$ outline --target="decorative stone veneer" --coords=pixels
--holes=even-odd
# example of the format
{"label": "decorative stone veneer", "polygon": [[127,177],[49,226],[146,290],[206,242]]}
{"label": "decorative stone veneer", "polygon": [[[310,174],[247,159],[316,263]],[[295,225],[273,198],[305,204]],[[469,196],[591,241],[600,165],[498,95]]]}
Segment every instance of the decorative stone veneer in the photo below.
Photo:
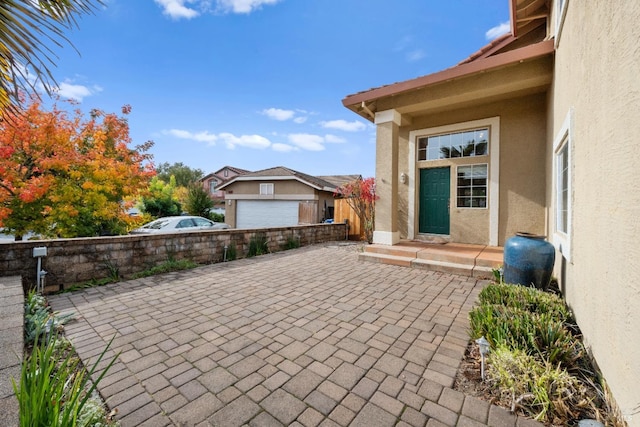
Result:
{"label": "decorative stone veneer", "polygon": [[117,268],[120,277],[127,277],[171,259],[176,260],[188,259],[200,264],[222,262],[224,255],[224,246],[236,245],[236,258],[245,258],[248,251],[250,239],[258,233],[265,233],[270,253],[283,250],[289,239],[299,240],[301,246],[331,241],[346,240],[346,224],[318,224],[278,228],[202,231],[171,234],[145,235],[133,235],[106,237],[30,241],[0,244],[0,276],[21,276],[25,291],[36,286],[37,259],[33,257],[33,247],[47,247],[47,257],[43,259],[43,268],[47,273],[45,277],[45,292],[54,292],[76,284],[109,277],[110,270]]}

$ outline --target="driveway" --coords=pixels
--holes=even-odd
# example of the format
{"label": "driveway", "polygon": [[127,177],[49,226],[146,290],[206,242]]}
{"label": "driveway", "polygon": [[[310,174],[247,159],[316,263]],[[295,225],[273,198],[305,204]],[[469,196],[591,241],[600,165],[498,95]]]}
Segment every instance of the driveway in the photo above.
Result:
{"label": "driveway", "polygon": [[528,420],[517,419],[499,408],[450,389],[468,340],[467,315],[484,283],[470,278],[422,270],[357,261],[361,246],[336,242],[115,284],[51,297],[49,301],[56,311],[77,313],[78,320],[66,326],[66,332],[85,364],[94,359],[114,336],[112,348],[121,355],[98,388],[110,407],[117,408],[122,426],[342,426],[528,425]]}

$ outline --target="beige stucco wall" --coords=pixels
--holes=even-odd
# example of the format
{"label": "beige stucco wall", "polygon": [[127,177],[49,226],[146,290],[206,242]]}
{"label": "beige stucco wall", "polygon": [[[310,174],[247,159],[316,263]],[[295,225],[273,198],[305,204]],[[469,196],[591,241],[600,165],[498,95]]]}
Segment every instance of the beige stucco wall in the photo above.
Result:
{"label": "beige stucco wall", "polygon": [[[541,93],[523,97],[437,113],[413,117],[411,125],[401,128],[399,142],[399,173],[409,171],[410,145],[416,142],[409,139],[409,132],[493,117],[500,118],[499,141],[500,160],[499,165],[499,205],[498,244],[503,245],[505,240],[517,231],[527,231],[539,234],[545,234],[545,195],[546,115],[546,93]],[[419,168],[451,166],[451,242],[489,244],[490,214],[489,209],[459,209],[455,207],[456,185],[456,165],[479,163],[489,163],[489,156],[445,160],[416,162],[415,176],[409,178],[409,182],[399,185],[398,221],[401,238],[407,238],[411,209],[418,209],[419,197],[415,196],[415,207],[410,206],[410,193],[419,187]],[[495,146],[490,146],[490,153],[495,153]],[[416,211],[414,227],[418,230]]]}
{"label": "beige stucco wall", "polygon": [[[638,186],[640,163],[637,140],[640,133],[640,25],[640,2],[633,0],[621,0],[613,6],[608,2],[584,2],[570,1],[556,52],[555,75],[549,109],[549,129],[548,146],[551,147],[570,109],[574,110],[572,134],[572,181],[573,187],[572,230],[570,261],[557,262],[556,275],[560,277],[567,301],[574,310],[587,344],[593,353],[623,413],[628,416],[629,426],[640,426],[640,413],[632,414],[640,409],[640,361],[640,250],[638,243],[640,236],[640,192]],[[549,214],[554,215],[552,188],[547,194],[550,207]],[[552,171],[551,153],[547,160],[548,170]]]}

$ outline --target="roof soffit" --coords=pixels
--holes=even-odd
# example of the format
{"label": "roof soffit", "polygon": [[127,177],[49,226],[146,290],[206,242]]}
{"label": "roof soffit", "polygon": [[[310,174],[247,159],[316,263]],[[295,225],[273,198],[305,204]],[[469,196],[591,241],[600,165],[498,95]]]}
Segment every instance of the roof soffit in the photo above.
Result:
{"label": "roof soffit", "polygon": [[372,119],[361,107],[361,102],[366,102],[372,111],[382,111],[393,108],[404,114],[414,112],[426,108],[430,103],[433,107],[460,102],[467,102],[473,98],[478,102],[485,98],[500,96],[507,96],[510,92],[529,90],[537,88],[541,91],[550,84],[552,75],[552,60],[554,49],[553,40],[547,40],[542,42],[459,65],[443,71],[408,81],[398,83],[349,96],[342,101],[345,106],[370,121]]}
{"label": "roof soffit", "polygon": [[550,13],[550,0],[510,0],[512,34],[517,38],[527,32],[531,27],[535,27],[548,20]]}

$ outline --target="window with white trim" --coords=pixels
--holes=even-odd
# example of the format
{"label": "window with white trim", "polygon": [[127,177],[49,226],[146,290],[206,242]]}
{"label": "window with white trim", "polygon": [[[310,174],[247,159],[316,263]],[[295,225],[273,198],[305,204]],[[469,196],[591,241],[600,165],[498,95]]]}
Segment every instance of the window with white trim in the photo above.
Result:
{"label": "window with white trim", "polygon": [[567,116],[560,131],[554,141],[554,178],[555,184],[554,188],[555,208],[554,241],[554,245],[558,248],[565,258],[570,259],[571,224],[572,212],[572,177],[571,148],[572,144],[571,137],[571,132],[572,112],[570,111]]}
{"label": "window with white trim", "polygon": [[418,143],[417,152],[419,161],[429,160],[435,160],[465,157],[483,156],[489,154],[489,128],[481,128],[438,135],[432,135],[418,138]]}
{"label": "window with white trim", "polygon": [[457,208],[487,208],[487,194],[488,168],[488,164],[475,164],[471,165],[457,166]]}
{"label": "window with white trim", "polygon": [[212,194],[216,192],[217,181],[215,180],[210,180],[209,183],[209,193]]}
{"label": "window with white trim", "polygon": [[273,195],[274,193],[274,184],[272,183],[261,183],[260,186],[260,195]]}
{"label": "window with white trim", "polygon": [[557,46],[559,42],[566,13],[568,5],[569,0],[556,0],[555,5],[556,5],[555,16],[555,45]]}

